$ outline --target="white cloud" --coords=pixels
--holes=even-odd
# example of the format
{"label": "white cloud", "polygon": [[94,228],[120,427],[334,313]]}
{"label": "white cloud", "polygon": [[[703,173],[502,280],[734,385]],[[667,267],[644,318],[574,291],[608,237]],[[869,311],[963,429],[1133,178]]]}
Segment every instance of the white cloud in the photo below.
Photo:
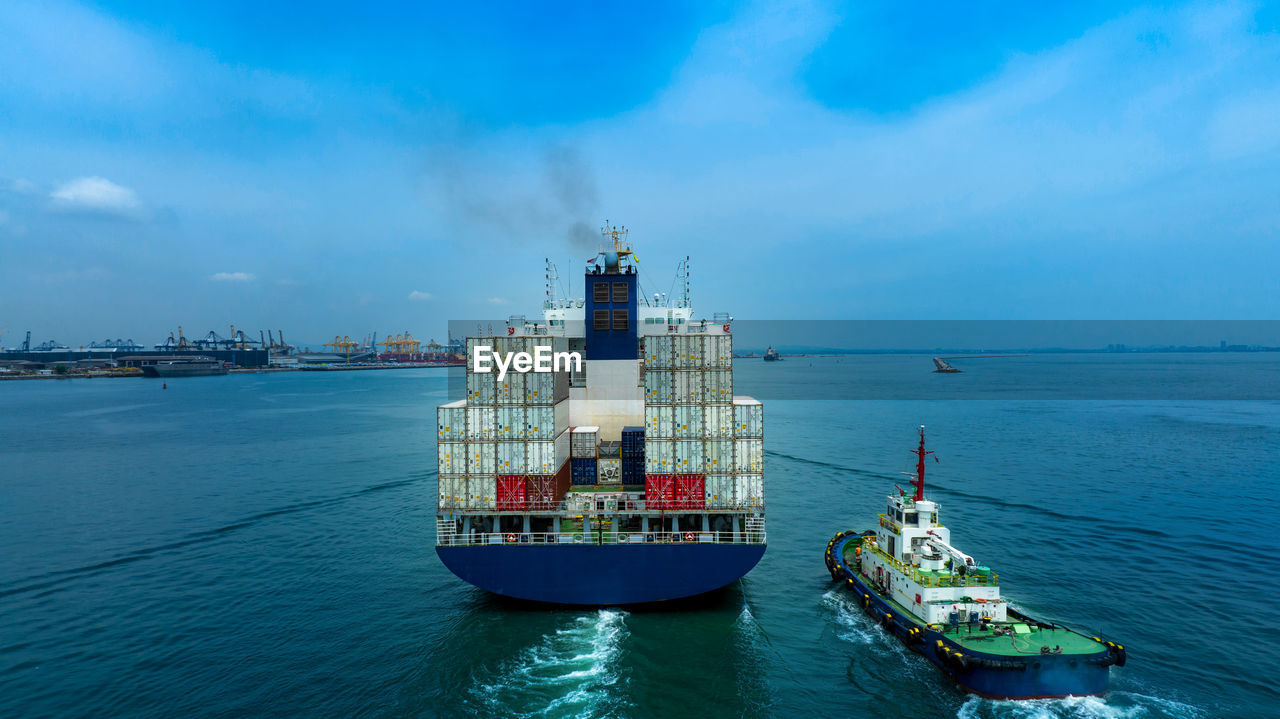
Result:
{"label": "white cloud", "polygon": [[434,295],[430,293],[417,290],[413,290],[408,296],[408,299],[416,301],[428,301],[434,299]]}
{"label": "white cloud", "polygon": [[256,279],[254,274],[242,272],[219,272],[210,276],[210,280],[222,282],[248,282]]}
{"label": "white cloud", "polygon": [[486,300],[488,304],[495,305],[505,305],[510,304],[510,300],[505,298],[497,297],[491,297]]}
{"label": "white cloud", "polygon": [[68,210],[98,212],[129,215],[136,212],[141,206],[136,194],[132,189],[121,186],[101,177],[94,176],[79,178],[58,186],[50,195],[57,208]]}
{"label": "white cloud", "polygon": [[9,188],[12,192],[25,195],[34,194],[38,189],[36,185],[30,181],[22,178],[19,178],[12,181]]}

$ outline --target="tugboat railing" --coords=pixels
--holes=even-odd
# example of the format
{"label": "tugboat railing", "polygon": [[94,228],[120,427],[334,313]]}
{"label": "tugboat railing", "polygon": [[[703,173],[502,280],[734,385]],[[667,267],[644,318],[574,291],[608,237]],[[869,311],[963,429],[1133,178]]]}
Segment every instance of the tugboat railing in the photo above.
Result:
{"label": "tugboat railing", "polygon": [[741,531],[736,534],[730,531],[650,532],[619,532],[584,530],[576,532],[554,532],[460,533],[438,532],[437,546],[484,546],[511,545],[515,546],[574,545],[713,544],[736,545],[757,545],[766,543],[766,532]]}
{"label": "tugboat railing", "polygon": [[880,548],[874,541],[863,541],[863,547],[923,587],[931,588],[948,587],[989,586],[998,586],[998,575],[994,573],[987,575],[968,575],[962,576],[955,574],[944,576],[937,576],[925,574],[913,565],[897,559]]}

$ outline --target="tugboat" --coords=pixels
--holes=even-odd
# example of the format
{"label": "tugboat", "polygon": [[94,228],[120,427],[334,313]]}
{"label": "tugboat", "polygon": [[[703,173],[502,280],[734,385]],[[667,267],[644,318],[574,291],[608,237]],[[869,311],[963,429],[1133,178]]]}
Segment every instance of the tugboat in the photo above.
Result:
{"label": "tugboat", "polygon": [[861,532],[848,531],[837,534],[826,547],[825,561],[833,579],[845,583],[865,612],[909,647],[926,658],[968,692],[995,699],[1041,699],[1104,694],[1107,689],[1110,666],[1124,666],[1127,657],[1123,645],[1077,632],[1057,623],[1040,620],[1015,610],[1001,597],[997,574],[950,544],[950,530],[938,523],[938,504],[924,498],[926,448],[921,425],[913,497],[902,490],[888,497],[887,512],[880,515],[877,529]]}

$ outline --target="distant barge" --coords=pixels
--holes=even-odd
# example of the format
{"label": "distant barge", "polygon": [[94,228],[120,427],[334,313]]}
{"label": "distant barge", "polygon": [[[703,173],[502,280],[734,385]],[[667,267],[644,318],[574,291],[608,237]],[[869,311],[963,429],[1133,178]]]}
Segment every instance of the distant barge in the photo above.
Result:
{"label": "distant barge", "polygon": [[193,356],[175,357],[134,358],[140,360],[137,364],[144,376],[166,378],[198,376],[224,375],[228,373],[227,367],[222,363],[211,357]]}

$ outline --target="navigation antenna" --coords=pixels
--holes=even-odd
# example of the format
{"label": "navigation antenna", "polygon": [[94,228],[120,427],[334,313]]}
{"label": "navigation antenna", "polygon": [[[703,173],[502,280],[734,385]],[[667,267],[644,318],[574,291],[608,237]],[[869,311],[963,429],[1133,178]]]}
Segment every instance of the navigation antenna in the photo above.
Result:
{"label": "navigation antenna", "polygon": [[677,270],[677,281],[681,282],[682,286],[681,294],[676,306],[687,308],[691,307],[690,263],[690,259],[687,255],[679,264]]}
{"label": "navigation antenna", "polygon": [[553,309],[555,306],[555,287],[560,278],[555,264],[548,258],[544,258],[546,266],[545,279],[546,277],[545,290],[544,309]]}
{"label": "navigation antenna", "polygon": [[[925,456],[935,453],[932,451],[926,451],[925,446],[924,431],[925,427],[922,424],[919,428],[920,441],[918,449],[912,451],[912,453],[917,455],[918,460],[917,465],[917,478],[909,482],[915,487],[914,502],[924,501]],[[935,462],[939,461],[935,454]]]}
{"label": "navigation antenna", "polygon": [[620,259],[633,254],[629,239],[629,229],[624,226],[610,224],[607,218],[601,229],[601,235],[607,241],[611,241],[612,251],[616,253]]}

